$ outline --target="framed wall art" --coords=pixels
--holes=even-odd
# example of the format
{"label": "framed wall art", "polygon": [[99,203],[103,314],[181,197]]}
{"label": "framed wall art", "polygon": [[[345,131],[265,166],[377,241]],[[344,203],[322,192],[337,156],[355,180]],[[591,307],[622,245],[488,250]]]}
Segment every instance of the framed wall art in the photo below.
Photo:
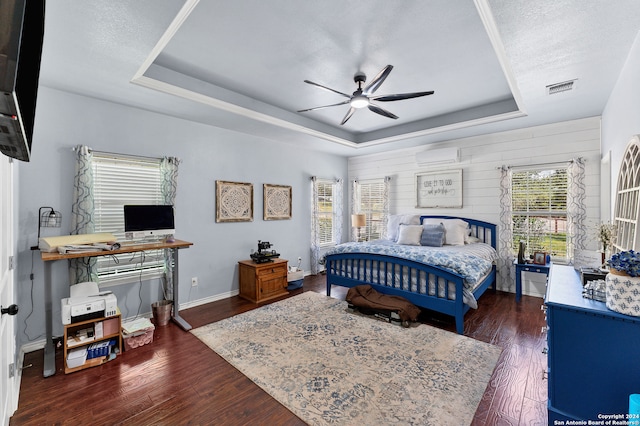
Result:
{"label": "framed wall art", "polygon": [[263,220],[274,220],[291,219],[292,213],[292,186],[279,185],[263,184]]}
{"label": "framed wall art", "polygon": [[216,180],[216,222],[242,222],[253,221],[253,184],[249,183],[233,182]]}
{"label": "framed wall art", "polygon": [[416,173],[416,207],[423,208],[462,208],[462,169],[456,170],[448,170],[420,173]]}

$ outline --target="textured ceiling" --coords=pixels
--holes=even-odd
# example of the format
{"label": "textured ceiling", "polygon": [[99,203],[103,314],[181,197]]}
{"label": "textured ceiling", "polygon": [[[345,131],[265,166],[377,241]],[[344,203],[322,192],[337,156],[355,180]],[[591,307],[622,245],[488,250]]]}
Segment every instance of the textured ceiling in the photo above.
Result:
{"label": "textured ceiling", "polygon": [[[320,2],[241,0],[230,2],[211,1],[141,0],[84,1],[59,0],[48,2],[41,80],[44,85],[220,127],[345,155],[378,151],[503,130],[600,115],[640,26],[640,1],[568,0],[478,0],[474,1],[422,0],[389,1],[381,0],[327,0]],[[348,104],[299,114],[297,110],[341,102],[346,98],[303,82],[307,79],[350,95],[357,88],[352,76],[363,71],[369,80],[389,63],[395,67],[376,94],[435,90],[431,96],[380,104],[400,118],[393,120],[365,109],[357,111],[343,127],[339,124],[348,109]],[[546,85],[577,78],[574,91],[547,96]]]}

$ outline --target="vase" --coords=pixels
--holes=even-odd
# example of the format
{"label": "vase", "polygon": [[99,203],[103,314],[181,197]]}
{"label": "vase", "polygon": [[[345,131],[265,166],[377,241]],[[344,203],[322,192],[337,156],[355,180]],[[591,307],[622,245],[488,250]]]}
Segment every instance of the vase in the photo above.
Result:
{"label": "vase", "polygon": [[631,277],[623,271],[619,271],[615,269],[611,268],[605,278],[606,286],[606,304],[607,308],[619,313],[632,316],[640,316],[640,277]]}

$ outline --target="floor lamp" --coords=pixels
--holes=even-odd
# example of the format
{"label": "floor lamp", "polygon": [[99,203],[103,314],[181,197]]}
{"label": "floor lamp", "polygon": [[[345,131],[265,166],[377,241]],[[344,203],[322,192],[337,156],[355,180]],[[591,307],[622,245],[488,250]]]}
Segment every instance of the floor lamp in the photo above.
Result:
{"label": "floor lamp", "polygon": [[360,213],[362,214],[353,214],[351,215],[352,227],[357,229],[356,230],[356,241],[361,241],[360,232],[361,228],[366,226],[366,218],[365,214]]}

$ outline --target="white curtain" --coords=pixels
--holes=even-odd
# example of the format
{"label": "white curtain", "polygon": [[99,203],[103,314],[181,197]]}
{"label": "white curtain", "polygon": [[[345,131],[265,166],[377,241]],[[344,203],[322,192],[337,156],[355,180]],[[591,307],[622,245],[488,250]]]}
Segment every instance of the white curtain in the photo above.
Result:
{"label": "white curtain", "polygon": [[314,175],[311,179],[311,229],[310,250],[311,258],[310,262],[311,274],[316,274],[319,272],[320,250],[320,242],[319,217],[318,188],[317,179]]}
{"label": "white curtain", "polygon": [[[352,215],[355,214],[360,213],[359,209],[361,197],[360,190],[361,186],[356,178],[352,183],[351,206],[350,210]],[[354,228],[351,222],[351,241],[357,241],[358,237],[358,232],[357,228]]]}
{"label": "white curtain", "polygon": [[585,249],[587,235],[585,221],[586,223],[586,213],[585,202],[586,198],[585,175],[585,160],[580,157],[571,161],[567,171],[568,181],[567,204],[567,255],[569,264],[573,264],[575,260],[575,254]]}
{"label": "white curtain", "polygon": [[[175,205],[175,199],[177,191],[177,183],[179,159],[174,157],[165,157],[161,160],[160,167],[162,178],[162,184],[161,189],[163,201],[166,205]],[[169,300],[173,300],[173,266],[172,249],[164,249],[164,261],[165,265],[164,270],[164,291],[165,299]]]}
{"label": "white curtain", "polygon": [[340,244],[342,243],[343,221],[344,212],[343,201],[343,179],[336,179],[334,186],[334,192],[332,200],[332,205],[334,210],[333,221],[333,227],[335,243]]}
{"label": "white curtain", "polygon": [[381,219],[383,224],[382,229],[382,234],[380,238],[386,239],[387,226],[388,220],[390,213],[390,195],[391,177],[385,175],[384,179],[383,194],[383,211]]}
{"label": "white curtain", "polygon": [[[92,153],[89,147],[83,145],[79,145],[74,148],[76,155],[76,170],[74,178],[73,196],[71,212],[71,235],[80,234],[94,233],[94,207],[93,184]],[[96,267],[96,262],[95,258],[78,258],[69,260],[70,284],[74,284],[89,281],[97,282]]]}
{"label": "white curtain", "polygon": [[511,290],[515,287],[515,271],[513,263],[515,256],[513,250],[513,232],[512,209],[512,172],[510,167],[502,166],[500,169],[500,205],[501,207],[500,214],[498,240],[498,255],[497,268],[500,288]]}

